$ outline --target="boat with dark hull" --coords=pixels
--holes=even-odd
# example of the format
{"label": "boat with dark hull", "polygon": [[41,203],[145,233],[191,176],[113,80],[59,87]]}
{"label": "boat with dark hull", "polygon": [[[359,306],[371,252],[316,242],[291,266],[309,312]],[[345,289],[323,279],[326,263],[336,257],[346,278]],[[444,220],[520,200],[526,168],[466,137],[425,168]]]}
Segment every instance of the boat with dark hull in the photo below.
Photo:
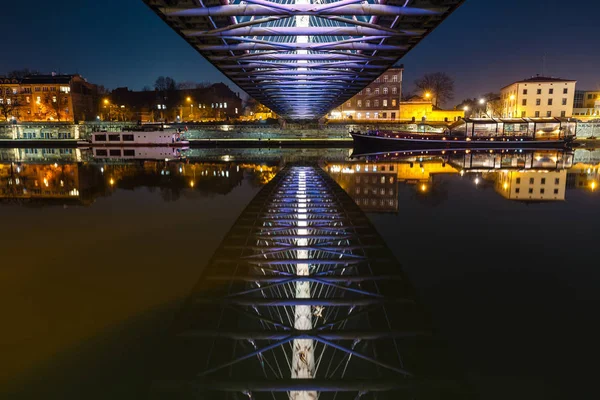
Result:
{"label": "boat with dark hull", "polygon": [[369,130],[364,133],[358,132],[350,132],[354,142],[354,149],[363,152],[390,151],[408,149],[497,149],[517,148],[521,149],[560,148],[570,147],[575,138],[576,122],[557,119],[512,119],[508,120],[484,119],[466,119],[452,128],[434,132]]}

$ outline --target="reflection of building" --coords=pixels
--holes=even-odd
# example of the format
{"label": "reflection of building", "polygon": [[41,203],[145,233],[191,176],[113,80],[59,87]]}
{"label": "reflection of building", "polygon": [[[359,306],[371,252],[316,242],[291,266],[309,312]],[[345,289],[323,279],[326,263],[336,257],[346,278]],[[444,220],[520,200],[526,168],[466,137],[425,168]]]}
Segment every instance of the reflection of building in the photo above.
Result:
{"label": "reflection of building", "polygon": [[403,67],[392,67],[356,95],[334,110],[330,114],[331,119],[377,120],[399,120],[399,105],[401,97],[402,85]]}
{"label": "reflection of building", "polygon": [[91,166],[78,163],[63,164],[19,163],[12,163],[0,164],[0,198],[6,201],[12,201],[29,204],[82,204],[87,205],[91,204],[100,192],[101,177],[98,171]]}
{"label": "reflection of building", "polygon": [[600,164],[592,164],[578,163],[571,168],[568,172],[568,176],[570,185],[569,188],[582,189],[580,190],[596,191],[600,182]]}
{"label": "reflection of building", "polygon": [[366,212],[397,212],[398,208],[398,191],[396,173],[394,164],[383,165],[377,164],[349,164],[345,165],[331,165],[326,169],[334,179],[352,198],[361,209]]}
{"label": "reflection of building", "polygon": [[449,155],[449,162],[455,167],[461,170],[479,170],[483,171],[505,169],[534,169],[553,170],[570,168],[573,163],[573,153],[560,150],[519,151],[511,150],[502,150],[499,152],[493,152],[478,151],[472,152],[468,151]]}
{"label": "reflection of building", "polygon": [[515,82],[501,89],[502,117],[506,118],[545,117],[569,117],[572,115],[575,92],[576,81],[549,77],[536,76],[531,78]]}
{"label": "reflection of building", "polygon": [[551,201],[564,200],[567,183],[567,170],[560,170],[556,171],[503,171],[497,172],[495,183],[495,190],[504,197],[512,200],[531,201]]}

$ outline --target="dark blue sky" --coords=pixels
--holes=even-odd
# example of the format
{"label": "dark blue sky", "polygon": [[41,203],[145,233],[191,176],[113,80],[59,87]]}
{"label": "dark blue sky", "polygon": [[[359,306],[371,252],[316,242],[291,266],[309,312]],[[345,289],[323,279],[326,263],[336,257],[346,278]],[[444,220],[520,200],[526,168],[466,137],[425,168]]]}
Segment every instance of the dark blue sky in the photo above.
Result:
{"label": "dark blue sky", "polygon": [[[580,89],[600,89],[600,53],[597,48],[599,30],[597,22],[600,14],[600,0],[582,0],[571,2],[552,0],[467,0],[464,5],[402,60],[405,65],[405,90],[411,88],[414,80],[426,72],[445,71],[456,79],[455,104],[464,98],[499,89],[515,80],[542,73],[544,53],[546,57],[546,74],[575,79]],[[29,0],[5,2],[2,8],[2,23],[0,73],[26,67],[43,71],[78,72],[92,82],[111,88],[122,86],[139,89],[146,85],[152,86],[158,75],[170,75],[177,81],[228,81],[144,5],[141,0],[109,0],[95,1],[67,0],[51,1]]]}

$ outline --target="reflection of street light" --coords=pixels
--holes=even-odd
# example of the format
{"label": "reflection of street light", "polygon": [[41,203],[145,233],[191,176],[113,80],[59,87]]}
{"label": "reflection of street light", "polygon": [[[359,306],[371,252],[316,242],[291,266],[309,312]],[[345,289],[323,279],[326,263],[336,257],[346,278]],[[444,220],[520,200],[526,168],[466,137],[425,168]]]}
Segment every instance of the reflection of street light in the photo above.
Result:
{"label": "reflection of street light", "polygon": [[594,191],[596,189],[597,185],[598,184],[594,181],[592,181],[590,185],[591,190]]}

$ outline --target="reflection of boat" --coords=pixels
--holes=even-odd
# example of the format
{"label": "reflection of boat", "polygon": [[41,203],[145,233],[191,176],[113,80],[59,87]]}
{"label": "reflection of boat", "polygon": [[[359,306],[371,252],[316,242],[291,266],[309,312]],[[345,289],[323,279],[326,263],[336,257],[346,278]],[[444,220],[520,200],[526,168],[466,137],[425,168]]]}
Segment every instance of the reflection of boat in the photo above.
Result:
{"label": "reflection of boat", "polygon": [[158,146],[146,147],[135,146],[129,147],[111,147],[110,148],[102,147],[93,147],[92,150],[94,158],[103,159],[140,159],[151,160],[176,159],[182,157],[181,152],[183,148],[177,147],[156,147]]}
{"label": "reflection of boat", "polygon": [[153,131],[141,130],[117,132],[95,132],[91,134],[91,140],[90,144],[93,146],[153,146],[176,147],[189,147],[189,142],[181,131],[172,129],[173,130],[155,130]]}
{"label": "reflection of boat", "polygon": [[509,120],[501,119],[467,119],[444,132],[423,132],[401,131],[370,130],[365,133],[357,132],[350,133],[354,140],[355,150],[378,151],[408,149],[448,149],[463,148],[467,149],[488,148],[496,149],[507,148],[561,148],[569,146],[575,138],[576,125],[575,121],[564,120],[558,119],[513,119]]}

